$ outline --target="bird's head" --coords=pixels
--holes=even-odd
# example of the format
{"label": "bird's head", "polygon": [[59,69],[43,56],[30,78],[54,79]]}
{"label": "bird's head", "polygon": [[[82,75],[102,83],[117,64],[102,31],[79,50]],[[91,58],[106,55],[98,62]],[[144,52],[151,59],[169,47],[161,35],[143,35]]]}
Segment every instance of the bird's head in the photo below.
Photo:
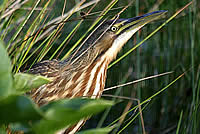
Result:
{"label": "bird's head", "polygon": [[[76,58],[81,55],[82,55],[80,58],[89,63],[100,57],[104,56],[110,61],[111,61],[115,58],[117,54],[125,44],[134,34],[135,33],[146,24],[160,18],[168,11],[161,10],[160,11],[156,11],[132,18],[124,19],[114,19],[106,21],[100,25],[88,39],[74,58]],[[80,63],[80,60],[77,61]]]}

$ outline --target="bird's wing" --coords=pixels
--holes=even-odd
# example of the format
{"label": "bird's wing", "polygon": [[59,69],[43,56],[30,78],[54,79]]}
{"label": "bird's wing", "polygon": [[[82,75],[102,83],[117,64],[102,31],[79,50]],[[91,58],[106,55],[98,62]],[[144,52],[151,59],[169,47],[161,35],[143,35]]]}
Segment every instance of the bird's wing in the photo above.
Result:
{"label": "bird's wing", "polygon": [[59,67],[59,61],[54,59],[55,60],[47,60],[40,62],[37,63],[33,65],[30,69],[31,70],[27,70],[26,72],[32,74],[37,74],[48,77],[54,77],[56,75],[60,68]]}
{"label": "bird's wing", "polygon": [[[50,78],[52,81],[50,83],[43,85],[28,92],[26,94],[30,96],[34,101],[36,103],[40,106],[46,104],[51,101],[60,99],[65,98],[70,98],[74,96],[78,96],[75,94],[79,92],[75,92],[80,90],[79,85],[80,87],[81,82],[84,77],[85,64],[82,62],[72,64],[71,60],[60,61],[56,60],[47,60],[34,64],[27,73],[33,74],[37,74]],[[74,88],[77,87],[76,89]]]}

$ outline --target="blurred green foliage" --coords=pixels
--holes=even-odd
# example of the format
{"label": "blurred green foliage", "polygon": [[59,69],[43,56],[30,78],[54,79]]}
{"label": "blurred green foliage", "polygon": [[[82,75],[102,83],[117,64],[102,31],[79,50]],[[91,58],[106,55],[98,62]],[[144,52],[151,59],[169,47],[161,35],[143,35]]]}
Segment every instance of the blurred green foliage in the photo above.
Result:
{"label": "blurred green foliage", "polygon": [[2,41],[0,41],[0,56],[2,59],[0,63],[0,77],[1,75],[0,80],[0,98],[8,96],[11,92],[12,86],[13,80],[12,82],[11,69],[10,61],[7,54],[7,53],[5,49]]}

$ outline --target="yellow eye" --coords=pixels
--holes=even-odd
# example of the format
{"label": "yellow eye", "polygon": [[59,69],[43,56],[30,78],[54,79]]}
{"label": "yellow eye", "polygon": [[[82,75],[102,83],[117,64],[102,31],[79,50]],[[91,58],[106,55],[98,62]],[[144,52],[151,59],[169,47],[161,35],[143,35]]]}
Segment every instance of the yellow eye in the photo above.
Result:
{"label": "yellow eye", "polygon": [[115,26],[112,26],[111,29],[113,32],[117,31],[119,29]]}

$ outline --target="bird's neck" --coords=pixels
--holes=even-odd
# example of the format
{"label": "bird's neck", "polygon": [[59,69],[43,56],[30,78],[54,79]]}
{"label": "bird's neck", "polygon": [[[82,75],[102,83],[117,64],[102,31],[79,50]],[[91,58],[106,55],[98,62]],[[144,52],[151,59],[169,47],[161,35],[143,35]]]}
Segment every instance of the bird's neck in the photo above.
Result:
{"label": "bird's neck", "polygon": [[109,62],[106,58],[102,56],[102,57],[99,58],[92,63],[86,68],[85,73],[85,78],[89,80],[89,83],[87,83],[86,89],[84,93],[84,95],[89,96],[91,96],[91,98],[96,98],[100,97],[104,89],[106,77],[107,71],[108,66]]}
{"label": "bird's neck", "polygon": [[86,68],[91,65],[98,62],[102,61],[106,61],[107,65],[108,64],[112,61],[113,58],[108,54],[110,54],[112,50],[108,51],[109,52],[105,55],[106,52],[101,51],[97,51],[97,50],[91,47],[91,48],[87,49],[89,50],[84,50],[76,52],[69,57],[65,60],[60,62],[60,64],[67,66],[71,66],[69,67],[76,69],[82,68],[80,69],[85,68]]}

